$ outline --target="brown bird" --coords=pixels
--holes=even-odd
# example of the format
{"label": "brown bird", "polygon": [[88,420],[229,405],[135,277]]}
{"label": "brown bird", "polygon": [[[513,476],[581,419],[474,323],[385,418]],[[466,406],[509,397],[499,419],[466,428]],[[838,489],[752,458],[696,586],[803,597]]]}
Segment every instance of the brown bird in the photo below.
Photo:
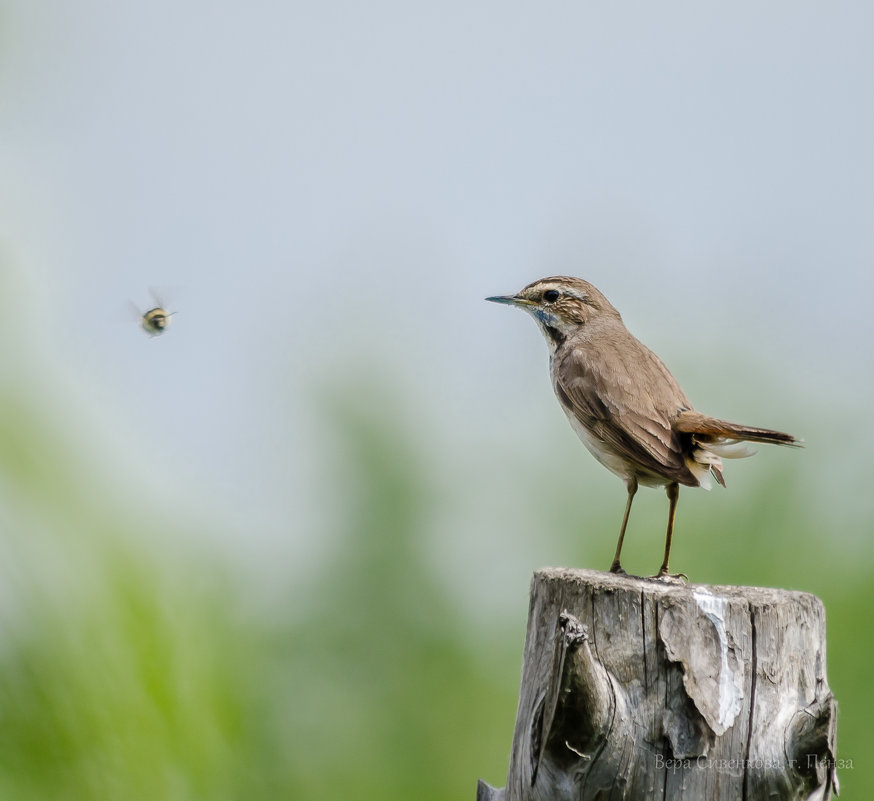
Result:
{"label": "brown bird", "polygon": [[555,393],[575,432],[598,461],[625,481],[628,497],[611,572],[622,573],[620,555],[632,502],[638,486],[665,486],[670,504],[663,562],[657,576],[666,577],[680,484],[711,489],[711,475],[724,487],[722,459],[751,456],[754,452],[742,443],[761,442],[788,445],[801,444],[791,434],[732,423],[697,413],[663,362],[627,330],[619,313],[599,290],[584,280],[568,277],[552,277],[533,282],[515,295],[488,297],[489,301],[514,305],[532,314],[541,329],[550,348],[550,372]]}

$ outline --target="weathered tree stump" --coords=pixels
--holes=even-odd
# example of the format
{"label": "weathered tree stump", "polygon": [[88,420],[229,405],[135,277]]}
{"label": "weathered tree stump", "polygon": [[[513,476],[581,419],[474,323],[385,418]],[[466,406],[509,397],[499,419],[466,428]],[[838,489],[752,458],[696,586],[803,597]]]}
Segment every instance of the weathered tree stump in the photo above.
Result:
{"label": "weathered tree stump", "polygon": [[534,574],[518,707],[506,788],[498,790],[480,780],[477,801],[607,801],[653,799],[692,801],[786,799],[828,800],[837,789],[835,776],[836,704],[826,681],[825,617],[822,602],[810,594],[773,589],[674,584],[585,570],[543,569]]}

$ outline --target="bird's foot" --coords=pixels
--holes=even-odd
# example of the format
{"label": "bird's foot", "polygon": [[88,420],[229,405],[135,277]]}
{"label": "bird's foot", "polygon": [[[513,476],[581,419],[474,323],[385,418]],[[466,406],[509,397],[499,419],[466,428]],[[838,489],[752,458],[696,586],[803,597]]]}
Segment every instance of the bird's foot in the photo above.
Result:
{"label": "bird's foot", "polygon": [[631,574],[629,573],[617,563],[611,565],[609,572],[615,575],[625,577],[632,579],[642,580],[646,578],[636,574]]}
{"label": "bird's foot", "polygon": [[663,568],[656,575],[651,577],[652,580],[660,581],[665,583],[678,584],[689,584],[689,578],[685,573],[670,574],[667,570]]}

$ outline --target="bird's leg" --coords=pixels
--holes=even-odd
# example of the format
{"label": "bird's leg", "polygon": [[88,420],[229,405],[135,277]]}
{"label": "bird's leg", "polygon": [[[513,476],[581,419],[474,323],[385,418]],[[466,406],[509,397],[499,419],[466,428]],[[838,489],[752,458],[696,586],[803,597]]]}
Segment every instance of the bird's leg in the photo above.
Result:
{"label": "bird's leg", "polygon": [[[657,575],[657,578],[669,577],[668,565],[672,540],[672,536],[678,498],[679,492],[679,485],[676,481],[666,486],[666,491],[669,501],[669,516],[666,537],[664,559],[660,569]],[[681,576],[684,574],[677,574]]]}
{"label": "bird's leg", "polygon": [[610,572],[624,574],[625,572],[620,563],[620,555],[631,508],[633,499],[638,487],[638,480],[633,476],[626,481],[628,496],[616,550],[615,556],[610,568]]}

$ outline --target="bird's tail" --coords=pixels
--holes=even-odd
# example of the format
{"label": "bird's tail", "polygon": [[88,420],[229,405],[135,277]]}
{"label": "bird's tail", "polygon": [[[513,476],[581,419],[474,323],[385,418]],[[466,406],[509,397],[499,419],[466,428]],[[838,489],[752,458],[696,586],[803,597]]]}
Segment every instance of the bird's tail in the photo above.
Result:
{"label": "bird's tail", "polygon": [[801,441],[792,435],[774,430],[741,425],[703,415],[693,410],[688,410],[680,413],[673,426],[676,432],[690,435],[695,447],[688,466],[699,481],[699,485],[709,489],[709,473],[712,473],[720,485],[725,486],[722,470],[722,458],[741,458],[753,455],[756,451],[745,446],[744,442],[757,442],[795,446],[801,446]]}
{"label": "bird's tail", "polygon": [[689,410],[680,413],[674,425],[675,430],[682,433],[688,433],[701,438],[709,437],[717,440],[721,439],[737,442],[759,442],[784,445],[801,446],[801,441],[792,435],[779,431],[737,424],[704,415],[695,411]]}

